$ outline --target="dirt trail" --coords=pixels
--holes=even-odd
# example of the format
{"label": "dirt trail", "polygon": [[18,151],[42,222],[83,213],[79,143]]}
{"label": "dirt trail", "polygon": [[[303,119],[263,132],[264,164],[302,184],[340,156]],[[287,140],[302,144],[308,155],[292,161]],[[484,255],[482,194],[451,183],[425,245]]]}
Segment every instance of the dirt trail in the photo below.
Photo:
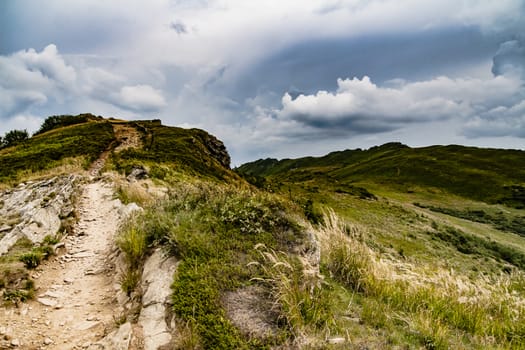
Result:
{"label": "dirt trail", "polygon": [[[14,307],[0,308],[0,349],[102,349],[95,343],[117,327],[116,322],[119,315],[119,307],[116,297],[119,286],[115,284],[114,277],[116,272],[108,260],[108,255],[114,247],[115,235],[122,216],[119,211],[122,207],[119,201],[113,199],[113,190],[111,185],[98,180],[84,186],[77,209],[79,220],[74,229],[74,234],[64,238],[65,247],[59,256],[43,263],[32,273],[37,289],[35,299],[23,304],[18,308]],[[140,134],[131,126],[115,124],[114,128],[118,143],[115,151],[140,146]],[[107,150],[90,168],[90,176],[99,175],[111,150]]]}
{"label": "dirt trail", "polygon": [[138,148],[142,145],[140,133],[133,127],[129,125],[125,124],[112,124],[116,140],[116,147],[113,143],[108,150],[104,151],[96,161],[92,164],[89,170],[89,174],[93,177],[98,175],[103,168],[109,156],[111,151],[113,151],[117,153],[129,148]]}
{"label": "dirt trail", "polygon": [[115,327],[114,315],[117,315],[118,304],[115,299],[116,292],[113,278],[114,272],[109,268],[106,260],[110,249],[113,247],[114,237],[119,220],[118,202],[112,199],[112,187],[101,182],[93,182],[84,188],[79,209],[80,219],[75,229],[76,234],[65,239],[67,253],[40,266],[35,272],[34,276],[38,287],[36,299],[16,308],[8,308],[1,311],[0,324],[7,325],[6,331],[12,344],[24,349],[77,349],[86,348]]}

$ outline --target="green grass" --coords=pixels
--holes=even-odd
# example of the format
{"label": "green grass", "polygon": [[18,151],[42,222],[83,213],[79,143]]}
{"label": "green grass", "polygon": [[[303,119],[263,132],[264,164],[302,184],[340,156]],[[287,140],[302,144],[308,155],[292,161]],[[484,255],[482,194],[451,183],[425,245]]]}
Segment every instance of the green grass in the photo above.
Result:
{"label": "green grass", "polygon": [[139,121],[133,124],[142,135],[143,149],[129,149],[113,155],[112,162],[116,170],[128,174],[134,165],[144,164],[151,169],[150,176],[157,179],[166,180],[177,178],[182,174],[193,177],[205,178],[215,180],[227,180],[237,178],[229,169],[229,155],[224,161],[228,164],[222,164],[222,157],[218,156],[216,150],[209,146],[217,141],[213,136],[202,130],[196,129],[186,129],[175,127],[168,127],[152,122]]}
{"label": "green grass", "polygon": [[267,183],[283,181],[293,182],[324,179],[332,187],[340,185],[350,185],[357,181],[368,181],[398,190],[406,191],[411,187],[435,188],[471,199],[493,203],[501,203],[514,207],[525,207],[525,159],[523,151],[479,148],[458,146],[436,146],[421,148],[412,148],[399,144],[392,143],[366,150],[349,150],[331,153],[323,157],[308,157],[297,159],[286,159],[279,161],[272,159],[261,160],[243,165],[237,169],[238,173],[251,177],[264,177]]}
{"label": "green grass", "polygon": [[193,184],[180,184],[171,191],[169,200],[155,204],[139,216],[125,229],[119,242],[130,264],[141,260],[147,250],[154,246],[163,245],[169,253],[176,256],[180,262],[173,284],[173,310],[183,323],[192,325],[192,329],[197,333],[200,345],[207,349],[264,348],[279,341],[279,337],[272,339],[253,339],[245,336],[228,320],[221,302],[221,294],[255,283],[253,278],[265,275],[263,268],[249,263],[260,259],[260,254],[253,248],[261,242],[271,249],[287,251],[303,243],[305,237],[302,230],[287,213],[291,210],[287,203],[272,195],[255,192],[249,189],[204,182],[197,182]]}
{"label": "green grass", "polygon": [[324,284],[324,279],[308,260],[282,252],[276,252],[259,244],[256,248],[260,251],[261,257],[260,262],[256,264],[262,267],[262,277],[255,279],[269,286],[273,300],[279,305],[280,317],[287,323],[288,327],[296,339],[324,332],[328,333],[335,323],[334,318],[330,311],[331,302],[329,289]]}
{"label": "green grass", "polygon": [[[340,239],[332,237],[326,240],[332,243],[322,254],[322,268],[333,291],[331,308],[337,329],[355,344],[367,344],[379,348],[397,347],[439,349],[455,348],[478,349],[484,348],[513,349],[525,347],[522,322],[525,312],[522,307],[525,240],[520,236],[524,214],[519,202],[520,192],[515,186],[513,195],[508,184],[520,186],[524,183],[522,170],[511,171],[523,163],[522,151],[490,150],[453,146],[416,149],[391,144],[364,151],[360,150],[337,152],[318,158],[309,157],[293,160],[260,160],[235,169],[255,186],[281,194],[304,208],[304,214],[333,209],[345,224]],[[310,220],[319,229],[331,224],[325,220]],[[353,315],[359,322],[345,320],[347,314]]]}
{"label": "green grass", "polygon": [[433,268],[429,269],[418,268],[414,265],[382,258],[368,246],[360,228],[344,226],[333,213],[325,219],[326,225],[320,228],[319,233],[322,249],[322,261],[335,279],[354,292],[362,296],[363,307],[361,315],[362,320],[377,328],[393,327],[400,320],[413,331],[420,343],[427,348],[446,349],[450,347],[467,346],[482,347],[487,344],[491,344],[508,348],[520,348],[525,346],[525,330],[523,326],[525,318],[525,309],[521,304],[525,298],[523,291],[524,274],[521,272],[511,276],[502,276],[494,280],[487,280],[482,278],[472,281],[454,273]]}
{"label": "green grass", "polygon": [[515,233],[522,236],[525,236],[525,216],[515,216],[509,219],[502,210],[493,215],[481,209],[461,209],[440,207],[429,205],[425,205],[418,203],[414,203],[414,205],[431,210],[432,211],[476,222],[488,224],[499,230]]}
{"label": "green grass", "polygon": [[2,292],[4,301],[10,303],[17,305],[34,297],[35,285],[34,281],[30,278],[28,269],[32,269],[38,266],[42,260],[47,258],[53,254],[53,250],[51,246],[53,238],[49,235],[41,245],[34,245],[28,238],[22,238],[17,241],[6,254],[0,256],[0,291]]}
{"label": "green grass", "polygon": [[0,162],[2,166],[0,170],[0,182],[15,182],[30,174],[58,167],[72,159],[82,157],[84,169],[88,167],[109,145],[114,139],[113,130],[110,124],[106,122],[90,122],[52,130],[42,134],[32,137],[28,140],[16,146],[7,148],[0,151]]}
{"label": "green grass", "polygon": [[33,269],[39,266],[42,261],[47,259],[55,254],[53,247],[54,244],[58,243],[57,238],[49,235],[44,238],[42,243],[32,247],[30,251],[22,253],[18,256],[18,260],[25,264],[26,269]]}

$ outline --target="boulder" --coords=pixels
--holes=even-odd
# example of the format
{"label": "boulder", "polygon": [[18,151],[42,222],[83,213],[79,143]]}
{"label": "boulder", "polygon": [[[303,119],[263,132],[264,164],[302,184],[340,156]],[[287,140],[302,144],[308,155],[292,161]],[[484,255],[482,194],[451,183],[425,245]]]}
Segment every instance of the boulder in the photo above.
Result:
{"label": "boulder", "polygon": [[88,349],[100,349],[123,350],[127,350],[129,349],[132,337],[132,325],[128,322],[123,324],[116,330],[110,333],[101,340],[89,346]]}
{"label": "boulder", "polygon": [[132,169],[131,173],[127,176],[127,180],[129,181],[133,181],[140,180],[148,178],[148,173],[146,169],[142,166],[134,166]]}

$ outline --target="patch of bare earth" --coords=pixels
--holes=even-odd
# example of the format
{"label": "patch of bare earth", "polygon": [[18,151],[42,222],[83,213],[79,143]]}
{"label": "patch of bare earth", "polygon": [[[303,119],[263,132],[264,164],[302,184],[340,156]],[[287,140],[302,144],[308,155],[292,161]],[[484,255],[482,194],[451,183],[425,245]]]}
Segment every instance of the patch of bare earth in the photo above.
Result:
{"label": "patch of bare earth", "polygon": [[237,328],[241,330],[247,337],[251,338],[266,339],[271,338],[280,332],[276,322],[278,318],[278,313],[273,310],[272,302],[265,295],[261,287],[251,286],[232,292],[227,292],[223,298],[223,303],[228,317]]}

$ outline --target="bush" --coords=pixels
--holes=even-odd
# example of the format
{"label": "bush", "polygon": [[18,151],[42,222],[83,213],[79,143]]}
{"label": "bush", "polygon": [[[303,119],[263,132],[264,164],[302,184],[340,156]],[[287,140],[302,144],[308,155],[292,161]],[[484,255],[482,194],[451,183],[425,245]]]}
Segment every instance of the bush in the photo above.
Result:
{"label": "bush", "polygon": [[92,119],[101,119],[100,117],[96,117],[91,114],[81,114],[76,116],[70,115],[62,115],[50,116],[46,118],[38,131],[33,135],[36,135],[58,128],[66,126],[78,124],[86,122]]}
{"label": "bush", "polygon": [[23,262],[27,269],[33,269],[40,265],[42,260],[47,259],[51,256],[55,254],[53,247],[48,243],[55,240],[50,236],[46,236],[42,245],[34,248],[30,252],[22,254],[19,258],[19,261]]}
{"label": "bush", "polygon": [[34,250],[30,252],[23,254],[19,257],[19,260],[24,263],[25,267],[29,269],[33,269],[37,267],[40,264],[44,257],[42,253],[38,251]]}
{"label": "bush", "polygon": [[2,147],[10,147],[27,140],[29,137],[27,130],[14,130],[7,132],[3,138]]}
{"label": "bush", "polygon": [[310,199],[308,199],[303,206],[303,209],[305,217],[313,224],[319,224],[323,222],[323,216],[314,206],[314,202]]}
{"label": "bush", "polygon": [[141,263],[146,251],[147,246],[146,241],[146,235],[144,231],[139,228],[131,226],[124,229],[123,233],[118,237],[117,242],[118,246],[125,254],[128,265],[133,269],[137,268]]}
{"label": "bush", "polygon": [[136,288],[140,280],[141,275],[139,271],[135,270],[128,269],[128,270],[124,272],[123,271],[120,279],[120,283],[122,291],[126,293],[126,295],[130,296],[131,294]]}
{"label": "bush", "polygon": [[56,235],[54,236],[50,235],[46,235],[43,240],[43,244],[46,245],[54,245],[60,242],[60,240]]}

